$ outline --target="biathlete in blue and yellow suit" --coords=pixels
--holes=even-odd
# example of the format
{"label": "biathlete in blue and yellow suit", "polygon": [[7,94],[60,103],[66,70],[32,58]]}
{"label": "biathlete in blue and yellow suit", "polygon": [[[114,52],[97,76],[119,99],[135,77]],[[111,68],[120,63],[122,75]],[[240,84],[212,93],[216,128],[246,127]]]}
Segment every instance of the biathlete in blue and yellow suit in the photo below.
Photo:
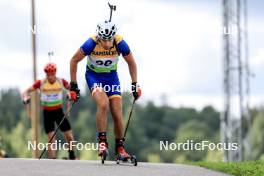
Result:
{"label": "biathlete in blue and yellow suit", "polygon": [[136,63],[128,45],[122,37],[116,34],[116,27],[114,23],[105,21],[97,25],[97,35],[90,37],[78,50],[72,58],[70,63],[71,89],[71,93],[75,99],[76,102],[80,96],[78,86],[76,80],[77,65],[86,55],[87,57],[86,81],[97,106],[96,120],[98,143],[99,141],[99,156],[101,156],[104,152],[108,150],[107,135],[106,128],[107,130],[107,112],[109,108],[111,112],[114,124],[114,130],[116,142],[116,147],[115,149],[116,153],[125,158],[129,158],[131,156],[124,150],[124,141],[123,136],[124,134],[122,118],[122,102],[120,89],[120,85],[117,72],[117,68],[118,58],[121,53],[128,65],[132,83],[132,92],[135,99],[139,98],[141,94],[141,91],[137,83],[137,68]]}

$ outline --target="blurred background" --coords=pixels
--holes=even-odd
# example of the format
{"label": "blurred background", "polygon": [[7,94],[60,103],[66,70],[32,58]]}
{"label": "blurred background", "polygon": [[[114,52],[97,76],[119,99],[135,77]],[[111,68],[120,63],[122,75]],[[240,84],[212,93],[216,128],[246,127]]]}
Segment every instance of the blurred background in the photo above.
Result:
{"label": "blurred background", "polygon": [[[264,58],[263,35],[264,25],[262,21],[264,14],[261,8],[264,4],[261,0],[242,1],[231,1],[189,0],[185,1],[175,0],[118,0],[109,2],[116,5],[118,10],[113,13],[113,20],[117,26],[119,34],[123,36],[129,45],[138,64],[139,82],[143,90],[143,96],[137,103],[127,138],[127,149],[137,155],[140,161],[161,162],[210,161],[259,159],[264,158],[264,94],[263,90],[264,64]],[[36,26],[32,26],[31,17],[31,0],[0,0],[0,48],[1,54],[0,75],[0,128],[1,142],[0,149],[11,157],[32,157],[32,151],[27,151],[27,141],[32,139],[31,123],[21,100],[20,93],[33,83],[32,42],[32,32],[36,32],[36,75],[38,79],[44,78],[43,66],[49,61],[48,51],[55,53],[50,60],[58,65],[57,76],[69,79],[69,63],[72,56],[77,50],[95,31],[97,23],[109,19],[109,8],[106,1],[71,0],[67,1],[55,0],[35,0],[35,10]],[[70,119],[76,139],[80,142],[95,142],[95,116],[96,108],[87,89],[84,76],[85,70],[86,58],[78,66],[78,82],[81,88],[82,98],[71,114]],[[225,153],[221,151],[159,151],[159,141],[182,142],[192,139],[196,141],[208,140],[212,142],[238,142],[241,147],[236,153]],[[118,71],[122,86],[130,85],[130,77],[126,63],[120,58]],[[132,99],[131,95],[124,93],[124,118],[127,119]],[[88,151],[79,151],[80,159],[97,159],[96,152]],[[44,142],[47,140],[43,130],[42,119],[40,117],[40,141]],[[243,74],[228,75],[227,70],[235,70]],[[233,59],[240,62],[229,65],[227,61]],[[59,157],[66,156],[67,152],[59,151]],[[112,139],[112,123],[110,119],[109,130]],[[237,86],[233,94],[228,91]],[[234,102],[231,95],[233,95],[239,102]],[[244,87],[239,86],[239,79]],[[240,19],[242,24],[237,24]],[[228,81],[229,76],[233,78]],[[242,100],[243,104],[239,105]]]}

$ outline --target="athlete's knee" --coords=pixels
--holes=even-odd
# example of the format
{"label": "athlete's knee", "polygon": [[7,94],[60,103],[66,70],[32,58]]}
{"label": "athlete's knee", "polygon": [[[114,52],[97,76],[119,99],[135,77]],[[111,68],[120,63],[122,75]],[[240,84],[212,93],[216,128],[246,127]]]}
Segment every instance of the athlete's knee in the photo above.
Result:
{"label": "athlete's knee", "polygon": [[97,104],[97,108],[101,110],[102,111],[106,112],[107,111],[109,106],[109,102],[106,100],[102,100],[104,101],[99,101]]}
{"label": "athlete's knee", "polygon": [[93,91],[91,93],[93,97],[94,95],[99,93],[99,94],[104,91],[103,90],[101,87],[95,87],[91,90]]}
{"label": "athlete's knee", "polygon": [[74,139],[73,135],[72,130],[69,130],[64,132],[64,137],[65,135],[66,140],[74,140]]}

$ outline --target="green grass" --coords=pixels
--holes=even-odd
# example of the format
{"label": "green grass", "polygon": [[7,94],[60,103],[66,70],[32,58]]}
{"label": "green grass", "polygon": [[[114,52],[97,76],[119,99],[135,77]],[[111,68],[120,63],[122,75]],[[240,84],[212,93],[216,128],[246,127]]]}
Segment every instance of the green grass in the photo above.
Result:
{"label": "green grass", "polygon": [[207,168],[209,169],[218,171],[233,175],[238,176],[264,176],[264,161],[249,161],[245,162],[231,162],[227,163],[223,162],[193,162],[189,164],[196,165]]}

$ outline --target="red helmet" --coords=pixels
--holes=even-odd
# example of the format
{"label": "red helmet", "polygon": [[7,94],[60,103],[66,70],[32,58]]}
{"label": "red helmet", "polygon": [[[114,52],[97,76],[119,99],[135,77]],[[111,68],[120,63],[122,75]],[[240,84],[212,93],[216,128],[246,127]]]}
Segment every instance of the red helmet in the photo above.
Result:
{"label": "red helmet", "polygon": [[52,63],[49,63],[45,65],[44,70],[45,73],[55,73],[57,69],[57,68],[56,64]]}

